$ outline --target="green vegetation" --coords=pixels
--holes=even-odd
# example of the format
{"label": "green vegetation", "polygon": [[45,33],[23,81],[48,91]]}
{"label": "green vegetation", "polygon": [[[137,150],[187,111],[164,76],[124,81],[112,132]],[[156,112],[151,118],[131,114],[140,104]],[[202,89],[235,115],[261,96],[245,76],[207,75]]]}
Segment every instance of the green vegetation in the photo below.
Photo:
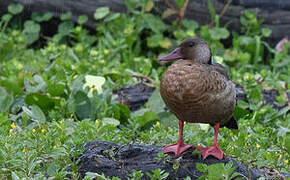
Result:
{"label": "green vegetation", "polygon": [[[150,13],[154,5],[152,0],[143,0],[139,2],[132,0],[126,0],[128,14],[112,13],[107,7],[97,9],[94,16],[96,20],[96,32],[91,33],[83,26],[89,19],[85,16],[80,16],[76,25],[71,20],[71,13],[64,13],[53,37],[43,36],[43,25],[52,18],[52,13],[32,14],[31,19],[23,22],[20,14],[23,9],[22,5],[9,5],[9,12],[1,17],[0,26],[0,179],[43,179],[47,177],[54,179],[63,179],[68,173],[74,178],[78,178],[76,162],[71,161],[83,152],[79,144],[96,140],[105,140],[125,144],[133,142],[146,144],[163,145],[175,142],[178,138],[177,120],[173,115],[163,109],[164,105],[157,90],[146,105],[136,112],[131,113],[127,107],[118,103],[112,91],[121,87],[138,83],[140,79],[133,78],[131,74],[147,76],[154,80],[153,86],[158,87],[161,75],[167,68],[156,63],[158,55],[165,53],[187,37],[200,36],[210,43],[214,60],[229,67],[232,79],[243,86],[249,96],[249,104],[239,100],[235,115],[239,122],[239,131],[232,131],[226,128],[221,129],[219,143],[224,152],[250,167],[271,168],[289,173],[290,165],[290,121],[289,106],[279,111],[269,106],[262,105],[261,89],[276,88],[281,95],[276,98],[279,103],[286,103],[286,91],[289,87],[290,67],[289,43],[285,43],[283,51],[279,52],[272,48],[263,40],[272,33],[269,29],[261,28],[261,21],[257,19],[255,14],[246,11],[241,18],[242,33],[230,32],[227,28],[219,25],[217,16],[211,11],[216,22],[214,27],[202,26],[191,20],[174,21],[170,24],[165,24],[160,17]],[[186,124],[183,138],[188,142],[205,146],[213,142],[213,130],[207,126],[196,124]],[[232,171],[230,166],[219,165],[215,168],[224,168],[219,171],[229,178]],[[152,176],[153,179],[163,178],[168,175],[157,169]],[[232,34],[232,44],[226,49],[220,41],[228,38]],[[213,177],[212,168],[201,166],[202,171]],[[140,172],[133,172],[131,177],[141,177]],[[177,1],[181,8],[185,1]],[[67,166],[71,166],[72,172],[66,171]],[[252,108],[251,114],[245,109]],[[90,174],[87,179],[97,176]],[[169,15],[168,10],[162,16]],[[220,173],[217,177],[222,177]]]}

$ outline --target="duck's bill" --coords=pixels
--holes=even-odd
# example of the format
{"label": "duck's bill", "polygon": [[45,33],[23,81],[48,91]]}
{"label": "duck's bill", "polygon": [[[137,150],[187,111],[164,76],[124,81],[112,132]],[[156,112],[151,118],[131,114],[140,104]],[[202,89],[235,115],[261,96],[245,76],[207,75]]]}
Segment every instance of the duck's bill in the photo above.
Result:
{"label": "duck's bill", "polygon": [[159,59],[159,63],[161,61],[168,61],[180,59],[184,59],[185,58],[181,55],[180,50],[180,48],[179,47],[177,48],[173,51],[167,55]]}

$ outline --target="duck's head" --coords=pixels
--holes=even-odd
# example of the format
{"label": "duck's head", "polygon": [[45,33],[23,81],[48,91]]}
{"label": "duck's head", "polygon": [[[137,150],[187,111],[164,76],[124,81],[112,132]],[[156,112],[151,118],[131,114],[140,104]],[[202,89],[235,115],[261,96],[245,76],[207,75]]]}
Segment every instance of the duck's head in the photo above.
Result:
{"label": "duck's head", "polygon": [[211,64],[211,52],[208,44],[203,39],[197,38],[189,38],[182,41],[182,42],[177,48],[167,55],[159,59],[160,62],[169,61],[173,60],[182,59],[191,60],[197,63],[206,64]]}

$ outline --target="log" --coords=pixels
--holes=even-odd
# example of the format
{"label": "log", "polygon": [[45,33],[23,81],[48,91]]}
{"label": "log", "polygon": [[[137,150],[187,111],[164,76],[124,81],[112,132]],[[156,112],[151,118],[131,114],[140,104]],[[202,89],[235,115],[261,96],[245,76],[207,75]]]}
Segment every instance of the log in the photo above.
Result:
{"label": "log", "polygon": [[210,165],[217,163],[229,163],[231,160],[235,168],[234,172],[238,172],[240,177],[244,179],[257,179],[260,177],[266,177],[266,179],[282,179],[286,177],[290,177],[290,174],[275,172],[276,173],[259,170],[254,168],[249,169],[244,165],[239,163],[233,158],[225,155],[223,160],[218,160],[213,157],[209,157],[203,161],[199,154],[193,152],[192,148],[180,156],[177,157],[172,154],[158,158],[158,154],[162,151],[162,147],[150,145],[119,145],[114,143],[103,141],[95,141],[93,142],[89,142],[84,145],[85,148],[83,153],[78,160],[78,173],[83,179],[88,171],[89,172],[103,174],[107,177],[118,177],[122,179],[128,179],[128,178],[134,168],[137,171],[141,171],[143,175],[142,179],[150,180],[148,173],[152,174],[152,171],[159,168],[170,175],[166,179],[182,179],[189,177],[192,179],[196,179],[204,174],[196,169],[196,164],[199,163]]}
{"label": "log", "polygon": [[[264,19],[264,23],[261,27],[267,27],[272,30],[272,34],[268,41],[273,45],[286,36],[290,36],[290,18],[289,3],[278,1],[265,0],[261,1],[239,0],[233,0],[232,3],[220,19],[220,23],[223,25],[230,22],[229,27],[234,30],[239,31],[241,26],[240,22],[240,18],[242,15],[244,10],[248,10],[257,12],[260,19]],[[55,17],[59,17],[64,12],[71,11],[73,15],[72,19],[76,21],[78,16],[85,14],[89,16],[88,27],[95,30],[95,21],[93,17],[95,10],[99,7],[108,6],[112,12],[126,12],[127,10],[124,0],[97,0],[99,1],[91,0],[16,0],[0,0],[0,13],[3,13],[7,11],[7,6],[11,3],[22,3],[25,7],[24,15],[28,16],[32,12],[52,12]],[[191,19],[203,24],[209,24],[211,21],[207,3],[207,1],[195,0],[190,0],[185,14],[185,18]],[[217,14],[220,14],[224,8],[226,3],[225,0],[211,0],[214,6]],[[155,2],[157,9],[160,9],[156,13],[165,11],[168,7],[164,0]],[[176,16],[171,16],[170,19],[176,19]]]}

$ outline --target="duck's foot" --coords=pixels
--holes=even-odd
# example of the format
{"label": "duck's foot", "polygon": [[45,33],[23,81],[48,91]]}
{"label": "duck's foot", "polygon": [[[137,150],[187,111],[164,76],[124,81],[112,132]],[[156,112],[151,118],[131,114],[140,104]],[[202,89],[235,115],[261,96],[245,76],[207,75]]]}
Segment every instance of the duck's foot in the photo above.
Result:
{"label": "duck's foot", "polygon": [[191,148],[195,147],[191,144],[177,143],[169,145],[168,145],[163,148],[163,152],[166,153],[172,152],[175,153],[176,156],[181,154],[190,148]]}
{"label": "duck's foot", "polygon": [[220,160],[224,159],[223,158],[224,153],[223,152],[217,145],[213,145],[208,147],[203,147],[197,146],[196,148],[202,153],[203,159],[206,159],[209,155],[210,157],[210,155],[215,157]]}

